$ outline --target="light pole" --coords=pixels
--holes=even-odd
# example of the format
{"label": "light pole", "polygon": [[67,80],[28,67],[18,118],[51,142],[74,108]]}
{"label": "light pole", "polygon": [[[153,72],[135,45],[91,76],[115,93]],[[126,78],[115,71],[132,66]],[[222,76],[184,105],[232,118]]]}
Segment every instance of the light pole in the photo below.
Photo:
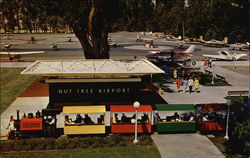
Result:
{"label": "light pole", "polygon": [[135,125],[135,138],[133,142],[134,144],[138,143],[137,134],[137,125],[138,111],[139,106],[140,108],[140,104],[137,100],[136,103],[135,101],[133,105],[134,107],[135,109],[136,107],[136,116],[135,120],[136,118]]}
{"label": "light pole", "polygon": [[[248,92],[248,103],[250,103],[250,89]],[[248,64],[250,61],[250,56],[248,56]],[[250,44],[248,42],[249,49],[249,53],[250,51]]]}
{"label": "light pole", "polygon": [[182,40],[184,40],[185,35],[185,31],[184,18],[185,12],[184,14],[185,8],[189,8],[189,6],[188,2],[189,4],[188,0],[184,0],[184,7],[183,11],[183,15],[182,19],[183,17],[182,22]]}
{"label": "light pole", "polygon": [[[237,69],[236,68],[236,61],[235,63],[236,59],[237,58],[233,57],[233,70]],[[235,52],[234,55],[235,57]]]}
{"label": "light pole", "polygon": [[228,131],[229,117],[230,107],[232,104],[231,100],[229,98],[226,103],[226,104],[228,107],[227,117],[226,128],[226,134],[224,138],[228,140],[229,139],[228,135]]}
{"label": "light pole", "polygon": [[214,72],[214,68],[215,64],[213,64],[212,69],[212,80],[211,84],[214,84],[214,77],[215,73]]}

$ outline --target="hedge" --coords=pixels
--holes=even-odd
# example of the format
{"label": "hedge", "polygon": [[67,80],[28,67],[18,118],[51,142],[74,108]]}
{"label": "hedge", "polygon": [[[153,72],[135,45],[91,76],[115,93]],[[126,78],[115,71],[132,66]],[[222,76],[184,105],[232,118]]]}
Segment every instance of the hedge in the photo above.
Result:
{"label": "hedge", "polygon": [[[14,151],[21,151],[42,150],[47,150],[66,149],[87,148],[107,147],[130,146],[134,145],[133,142],[134,137],[132,136],[114,135],[111,135],[107,136],[96,136],[78,137],[70,138],[65,136],[57,139],[53,138],[36,138],[17,140],[10,140],[0,141],[0,150],[1,152]],[[152,145],[153,143],[151,137],[147,135],[143,135],[138,138],[140,142],[136,145]]]}

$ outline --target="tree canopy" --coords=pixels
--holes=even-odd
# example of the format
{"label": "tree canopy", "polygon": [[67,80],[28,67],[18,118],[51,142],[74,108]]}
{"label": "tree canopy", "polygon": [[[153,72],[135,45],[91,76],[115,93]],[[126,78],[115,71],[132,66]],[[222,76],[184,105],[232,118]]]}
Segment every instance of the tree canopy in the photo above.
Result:
{"label": "tree canopy", "polygon": [[51,1],[45,0],[36,1],[30,0],[2,0],[0,3],[0,26],[7,32],[14,32],[14,30],[27,30],[31,33],[37,32],[37,30],[42,30],[46,32],[49,30],[53,32],[65,32],[72,30],[81,43],[86,58],[109,58],[108,33],[112,31],[145,31],[162,32],[178,36],[183,34],[183,28],[186,37],[199,37],[201,34],[206,40],[215,39],[222,40],[225,36],[229,37],[229,43],[250,41],[250,5],[248,1],[244,0],[189,0],[185,8],[185,0],[156,0],[156,5],[150,0],[73,0],[66,0],[62,1],[58,0]]}

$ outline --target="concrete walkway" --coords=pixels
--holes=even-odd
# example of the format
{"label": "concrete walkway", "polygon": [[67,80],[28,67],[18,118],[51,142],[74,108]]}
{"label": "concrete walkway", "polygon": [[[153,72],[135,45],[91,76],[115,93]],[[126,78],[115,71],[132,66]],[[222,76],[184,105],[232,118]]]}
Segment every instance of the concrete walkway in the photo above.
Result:
{"label": "concrete walkway", "polygon": [[163,134],[161,135],[155,134],[151,136],[158,149],[160,153],[162,158],[224,158],[224,156],[212,142],[205,136],[195,133],[193,134]]}
{"label": "concrete walkway", "polygon": [[[192,94],[182,92],[178,93],[177,92],[176,84],[165,84],[168,88],[173,90],[175,92],[173,93],[169,93],[165,92],[162,96],[169,104],[188,104],[209,103],[226,103],[226,101],[225,97],[227,96],[227,92],[230,91],[248,91],[249,89],[249,76],[243,75],[239,73],[232,71],[216,66],[217,67],[211,68],[206,68],[210,71],[214,71],[215,74],[218,74],[226,78],[226,80],[233,86],[218,86],[214,87],[208,86],[204,86],[200,85],[199,89],[200,93],[190,93]],[[183,87],[181,87],[181,90],[183,90]]]}

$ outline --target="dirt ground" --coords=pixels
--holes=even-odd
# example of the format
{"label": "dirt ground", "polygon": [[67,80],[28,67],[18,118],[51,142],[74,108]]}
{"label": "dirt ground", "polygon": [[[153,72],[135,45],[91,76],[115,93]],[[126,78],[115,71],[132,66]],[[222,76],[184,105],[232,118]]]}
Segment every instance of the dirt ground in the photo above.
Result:
{"label": "dirt ground", "polygon": [[240,73],[244,75],[249,76],[250,73],[249,72],[250,70],[248,66],[237,66],[236,69],[233,69],[233,66],[220,66],[223,68],[233,71]]}
{"label": "dirt ground", "polygon": [[49,84],[45,83],[44,79],[45,80],[44,78],[39,78],[37,79],[27,88],[26,89],[20,96],[21,97],[39,97],[48,96],[49,94],[48,85]]}

